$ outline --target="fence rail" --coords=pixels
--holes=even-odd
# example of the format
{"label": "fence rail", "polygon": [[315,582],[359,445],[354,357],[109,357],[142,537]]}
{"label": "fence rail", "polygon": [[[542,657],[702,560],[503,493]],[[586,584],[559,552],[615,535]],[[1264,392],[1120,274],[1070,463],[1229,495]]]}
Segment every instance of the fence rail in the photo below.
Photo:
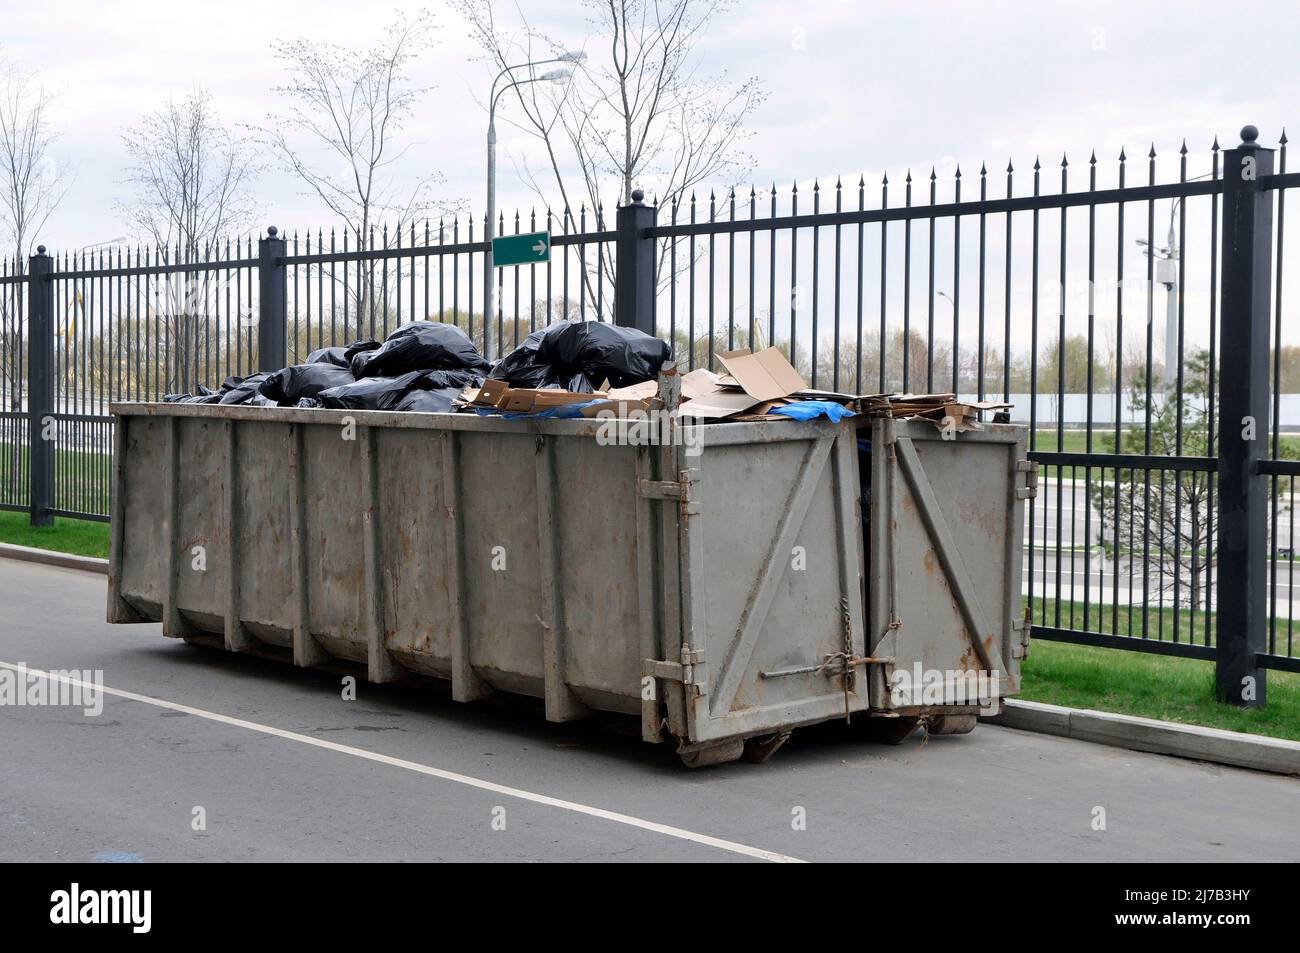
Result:
{"label": "fence rail", "polygon": [[[149,399],[304,359],[316,348],[384,335],[405,321],[423,317],[461,325],[490,359],[509,351],[529,332],[559,319],[619,320],[665,337],[684,367],[714,366],[718,351],[771,344],[783,349],[812,386],[863,393],[925,390],[1012,401],[1030,432],[1030,458],[1040,466],[1040,494],[1027,509],[1024,593],[1036,637],[1218,661],[1221,693],[1249,704],[1242,691],[1263,693],[1263,667],[1300,671],[1295,625],[1293,479],[1300,471],[1300,439],[1282,430],[1283,353],[1290,344],[1282,292],[1295,252],[1284,244],[1286,191],[1300,187],[1300,174],[1287,172],[1285,135],[1276,151],[1262,148],[1250,126],[1235,149],[1178,150],[1172,166],[1159,155],[1059,164],[962,176],[961,168],[867,186],[867,179],[672,198],[659,209],[638,201],[619,209],[611,230],[601,209],[498,217],[496,235],[551,232],[552,261],[497,271],[496,300],[484,302],[482,265],[490,247],[469,219],[372,230],[269,235],[211,247],[43,255],[0,269],[4,411],[0,413],[0,507],[106,519],[112,439],[109,401]],[[37,394],[43,346],[52,371]],[[53,428],[42,445],[40,421]]]}

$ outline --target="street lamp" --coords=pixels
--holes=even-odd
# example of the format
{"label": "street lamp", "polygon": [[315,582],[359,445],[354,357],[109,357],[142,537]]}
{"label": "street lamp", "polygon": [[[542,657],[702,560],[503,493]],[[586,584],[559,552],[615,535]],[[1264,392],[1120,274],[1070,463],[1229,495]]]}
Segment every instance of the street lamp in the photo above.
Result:
{"label": "street lamp", "polygon": [[[1166,392],[1174,388],[1176,381],[1178,324],[1179,272],[1180,251],[1174,226],[1179,204],[1184,196],[1178,196],[1172,202],[1166,246],[1153,248],[1147,240],[1139,238],[1135,242],[1144,249],[1144,254],[1155,259],[1155,280],[1165,286],[1167,292],[1164,383]],[[1212,177],[1213,172],[1187,179],[1191,181]]]}
{"label": "street lamp", "polygon": [[[506,66],[494,78],[489,97],[489,121],[487,133],[487,194],[484,236],[487,246],[484,257],[484,357],[491,357],[490,339],[491,327],[496,310],[495,277],[491,244],[493,238],[496,213],[495,209],[496,149],[495,111],[498,100],[507,91],[532,82],[548,81],[558,84],[566,82],[572,77],[572,71],[556,69],[541,75],[531,75],[517,79],[511,74],[515,69],[530,69],[552,63],[580,64],[587,56],[582,52],[565,52],[553,58]],[[498,84],[504,79],[508,81],[498,89]]]}

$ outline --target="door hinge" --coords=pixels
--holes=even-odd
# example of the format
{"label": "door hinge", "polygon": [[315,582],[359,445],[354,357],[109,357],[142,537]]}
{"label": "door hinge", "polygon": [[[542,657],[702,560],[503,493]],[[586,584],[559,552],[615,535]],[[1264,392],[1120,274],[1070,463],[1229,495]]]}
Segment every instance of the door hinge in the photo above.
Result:
{"label": "door hinge", "polygon": [[1025,477],[1024,486],[1016,486],[1016,499],[1020,500],[1036,498],[1038,485],[1038,466],[1036,462],[1029,460],[1017,460],[1015,467],[1016,473],[1023,473]]}
{"label": "door hinge", "polygon": [[693,649],[684,643],[680,655],[680,661],[665,661],[650,659],[643,659],[643,676],[667,681],[678,682],[690,689],[696,697],[707,695],[707,673],[705,665],[705,653],[703,649]]}

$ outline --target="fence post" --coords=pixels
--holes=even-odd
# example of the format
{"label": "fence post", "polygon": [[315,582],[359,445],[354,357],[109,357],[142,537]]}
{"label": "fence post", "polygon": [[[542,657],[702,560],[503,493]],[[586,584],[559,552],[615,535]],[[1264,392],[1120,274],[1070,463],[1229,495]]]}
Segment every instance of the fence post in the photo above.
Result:
{"label": "fence post", "polygon": [[1273,173],[1273,150],[1257,146],[1258,129],[1249,125],[1241,130],[1241,145],[1226,152],[1223,181],[1222,266],[1220,314],[1220,443],[1218,459],[1219,520],[1217,561],[1216,686],[1220,699],[1247,708],[1266,704],[1266,670],[1258,665],[1257,653],[1265,651],[1267,627],[1267,478],[1258,472],[1269,427],[1269,312],[1272,247],[1272,191],[1259,189],[1259,178]]}
{"label": "fence post", "polygon": [[655,239],[641,235],[643,230],[656,224],[657,208],[643,204],[644,192],[636,188],[631,194],[631,203],[617,209],[616,267],[614,316],[616,325],[635,328],[651,335],[655,334],[654,319],[655,287]]}
{"label": "fence post", "polygon": [[275,371],[287,366],[287,268],[279,260],[286,255],[287,242],[278,236],[278,230],[274,225],[267,228],[267,236],[259,239],[259,311],[258,334],[258,368],[263,371]]}
{"label": "fence post", "polygon": [[54,320],[53,297],[49,276],[53,270],[53,260],[46,252],[45,246],[41,244],[28,260],[28,442],[30,523],[34,526],[47,526],[53,523],[55,434],[52,423],[55,409],[54,390]]}

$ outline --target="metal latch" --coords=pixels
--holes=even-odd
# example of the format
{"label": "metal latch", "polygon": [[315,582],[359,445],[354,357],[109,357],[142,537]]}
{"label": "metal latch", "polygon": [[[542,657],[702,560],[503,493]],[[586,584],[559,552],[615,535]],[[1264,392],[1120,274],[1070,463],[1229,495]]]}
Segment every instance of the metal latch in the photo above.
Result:
{"label": "metal latch", "polygon": [[1038,466],[1036,462],[1029,460],[1018,460],[1015,466],[1016,472],[1025,474],[1025,484],[1016,488],[1016,499],[1020,500],[1036,498],[1038,485]]}
{"label": "metal latch", "polygon": [[691,689],[696,696],[704,696],[707,692],[707,676],[705,666],[705,651],[701,649],[693,649],[685,643],[680,652],[680,662],[643,659],[643,676],[669,681],[678,682]]}
{"label": "metal latch", "polygon": [[680,508],[683,515],[697,515],[701,512],[699,502],[691,492],[691,484],[698,480],[698,471],[682,470],[679,481],[661,481],[645,479],[638,480],[638,493],[642,498],[664,500],[675,500],[680,502]]}
{"label": "metal latch", "polygon": [[639,481],[639,492],[641,496],[653,499],[689,499],[689,490],[688,485],[674,481],[658,481],[643,479]]}

